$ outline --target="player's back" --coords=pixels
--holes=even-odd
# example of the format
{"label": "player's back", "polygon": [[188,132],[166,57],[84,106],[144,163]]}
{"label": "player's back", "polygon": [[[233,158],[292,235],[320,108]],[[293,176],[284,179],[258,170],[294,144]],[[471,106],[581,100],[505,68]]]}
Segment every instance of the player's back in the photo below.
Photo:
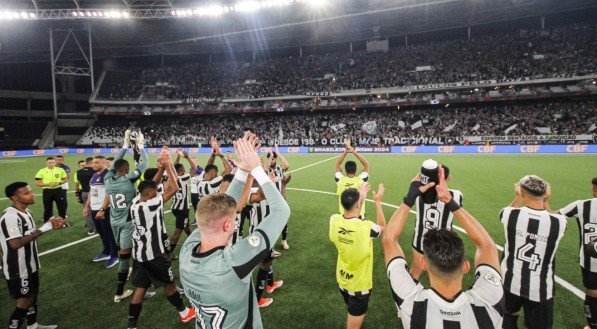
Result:
{"label": "player's back", "polygon": [[250,274],[240,279],[236,272],[236,268],[232,264],[232,247],[222,247],[200,254],[196,252],[200,241],[200,232],[196,229],[186,240],[180,252],[180,264],[186,264],[180,267],[180,276],[186,295],[193,304],[197,312],[197,328],[220,329],[228,328],[232,329],[248,327],[255,328],[263,328],[262,324]]}
{"label": "player's back", "polygon": [[106,195],[110,200],[110,217],[111,221],[126,221],[129,216],[129,207],[136,194],[136,191],[134,181],[126,176],[116,176],[108,172],[105,177],[104,180]]}

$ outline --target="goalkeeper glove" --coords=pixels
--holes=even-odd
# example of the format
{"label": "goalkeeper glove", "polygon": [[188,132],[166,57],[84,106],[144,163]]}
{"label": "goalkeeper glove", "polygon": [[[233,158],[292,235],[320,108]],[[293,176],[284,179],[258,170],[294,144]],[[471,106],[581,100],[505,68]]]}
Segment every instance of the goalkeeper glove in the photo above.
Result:
{"label": "goalkeeper glove", "polygon": [[131,132],[128,128],[125,132],[125,135],[122,148],[128,149],[130,146],[130,138]]}

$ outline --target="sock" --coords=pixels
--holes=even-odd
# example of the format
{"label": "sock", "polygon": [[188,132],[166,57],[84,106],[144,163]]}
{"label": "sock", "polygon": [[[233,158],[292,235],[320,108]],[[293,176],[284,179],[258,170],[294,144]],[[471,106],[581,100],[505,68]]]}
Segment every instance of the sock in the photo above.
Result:
{"label": "sock", "polygon": [[268,285],[272,285],[274,282],[273,272],[273,268],[270,268],[269,272],[268,270],[267,279],[267,283]]}
{"label": "sock", "polygon": [[591,329],[597,329],[597,298],[586,295],[584,305],[585,316],[588,324]]}
{"label": "sock", "polygon": [[182,297],[178,291],[174,291],[176,292],[170,296],[167,296],[168,301],[176,308],[178,312],[184,311],[185,307],[183,303],[183,301]]}
{"label": "sock", "polygon": [[37,328],[37,305],[35,302],[35,304],[31,306],[28,310],[26,317],[27,322],[28,326],[27,328],[29,329],[33,329]]}
{"label": "sock", "polygon": [[122,295],[124,291],[124,286],[126,282],[128,274],[130,262],[130,259],[131,255],[129,254],[120,254],[119,257],[118,280],[117,285],[116,295]]}
{"label": "sock", "polygon": [[184,318],[187,317],[190,311],[189,308],[185,307],[184,308],[182,311],[179,311],[179,315]]}
{"label": "sock", "polygon": [[282,240],[286,240],[287,238],[288,231],[288,227],[286,224],[282,232]]}
{"label": "sock", "polygon": [[257,300],[259,301],[264,291],[268,275],[268,271],[261,268],[260,268],[257,275],[257,281],[256,292]]}
{"label": "sock", "polygon": [[21,326],[24,322],[26,318],[28,310],[17,307],[16,306],[10,318],[8,328],[11,329],[17,329],[21,327]]}
{"label": "sock", "polygon": [[129,307],[129,321],[128,328],[136,328],[137,326],[137,322],[139,318],[142,309],[142,305],[141,303],[139,304],[130,304]]}

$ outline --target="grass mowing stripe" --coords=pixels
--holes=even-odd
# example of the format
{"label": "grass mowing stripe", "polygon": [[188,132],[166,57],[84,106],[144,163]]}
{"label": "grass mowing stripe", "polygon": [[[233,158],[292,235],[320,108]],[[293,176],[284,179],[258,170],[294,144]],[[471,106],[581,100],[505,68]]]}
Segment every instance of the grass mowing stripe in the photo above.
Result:
{"label": "grass mowing stripe", "polygon": [[[563,287],[571,292],[583,300],[586,298],[584,292],[568,282],[557,276],[555,276],[555,281]],[[293,188],[287,187],[287,190],[292,190],[304,192],[318,193],[322,194],[333,195],[338,195],[335,193],[331,192],[308,189]],[[399,206],[394,205],[382,202],[381,204],[395,209],[399,209]],[[464,229],[458,226],[454,225],[455,229],[463,233],[467,234]],[[496,244],[497,249],[503,252],[504,250],[502,246]],[[416,211],[410,209],[410,213],[416,214]],[[374,201],[370,199],[365,200],[373,203]]]}
{"label": "grass mowing stripe", "polygon": [[316,165],[332,160],[337,158],[341,156],[339,155],[332,157],[315,163],[299,168],[292,170],[288,172],[290,174]]}

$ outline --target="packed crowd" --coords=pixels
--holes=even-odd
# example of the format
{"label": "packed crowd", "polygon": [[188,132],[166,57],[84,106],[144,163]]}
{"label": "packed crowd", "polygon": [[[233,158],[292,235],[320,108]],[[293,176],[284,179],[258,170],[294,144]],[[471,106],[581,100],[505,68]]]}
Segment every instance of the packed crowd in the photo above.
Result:
{"label": "packed crowd", "polygon": [[[208,145],[210,137],[214,136],[225,145],[229,145],[236,136],[234,132],[249,128],[259,133],[262,139],[269,141],[277,139],[311,139],[315,141],[325,138],[341,138],[349,136],[356,141],[365,137],[404,137],[415,138],[440,135],[447,137],[502,135],[534,135],[549,134],[560,135],[594,133],[597,120],[597,110],[595,102],[581,102],[579,103],[549,103],[526,105],[502,105],[479,107],[443,108],[406,110],[369,110],[300,114],[283,113],[234,116],[224,115],[216,117],[198,116],[171,117],[166,121],[159,117],[142,117],[132,121],[116,121],[115,117],[102,119],[91,128],[81,140],[80,145],[114,145],[119,137],[118,130],[112,127],[116,125],[124,127],[135,125],[145,134],[148,145],[184,145],[195,146],[199,144]],[[375,129],[367,131],[362,128],[366,122],[375,122]]]}
{"label": "packed crowd", "polygon": [[597,62],[594,52],[597,42],[594,25],[569,25],[544,31],[536,30],[521,30],[514,34],[500,34],[464,40],[455,40],[393,48],[386,52],[367,52],[335,53],[302,57],[263,59],[252,63],[228,62],[208,63],[188,63],[183,65],[144,70],[138,74],[123,76],[124,81],[114,82],[122,72],[109,72],[105,79],[112,81],[100,89],[97,99],[122,100],[183,100],[189,98],[227,98],[236,97],[255,98],[269,96],[360,89],[439,83],[527,77],[544,78],[562,75],[582,75],[596,72]]}

